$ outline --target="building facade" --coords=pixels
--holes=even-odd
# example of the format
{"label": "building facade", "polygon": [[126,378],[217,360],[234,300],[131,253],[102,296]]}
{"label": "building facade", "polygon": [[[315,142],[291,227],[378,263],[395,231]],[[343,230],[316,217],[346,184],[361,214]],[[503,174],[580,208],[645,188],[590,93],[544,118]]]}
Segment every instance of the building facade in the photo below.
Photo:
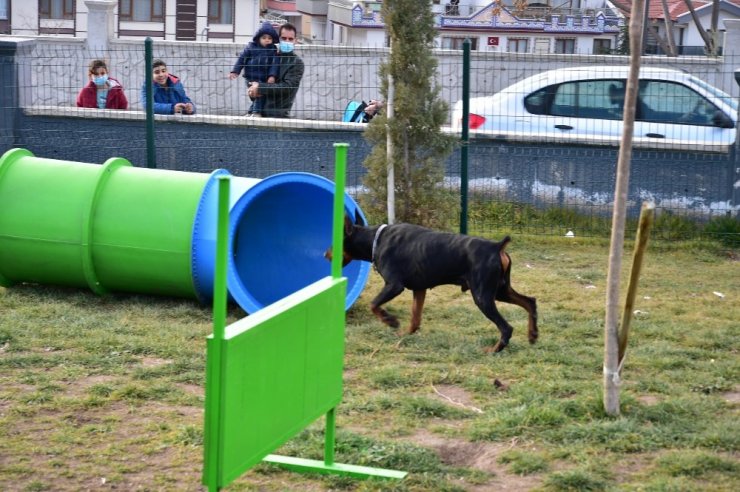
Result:
{"label": "building facade", "polygon": [[[615,48],[623,25],[623,16],[602,0],[587,0],[522,2],[515,0],[490,1],[476,0],[432,0],[432,8],[438,33],[435,43],[438,49],[460,49],[466,37],[471,40],[473,50],[480,51],[534,53],[592,54],[608,53]],[[386,46],[383,18],[381,14],[382,1],[325,0],[328,5],[326,12],[326,42],[330,44],[347,45]],[[318,0],[298,0],[299,5],[310,3],[316,13],[305,12],[306,16],[320,16]]]}
{"label": "building facade", "polygon": [[[666,44],[668,41],[668,33],[672,32],[672,38],[678,55],[705,55],[705,43],[684,0],[665,0],[665,11],[662,1],[652,0],[648,5],[647,16],[650,28],[646,31],[645,48],[646,53],[663,53],[659,38]],[[718,24],[717,41],[721,51],[724,38],[724,24],[726,20],[740,19],[740,0],[720,0],[716,3]],[[703,29],[710,33],[712,12],[716,4],[710,0],[694,0],[692,4]],[[622,13],[627,20],[630,16],[632,4],[631,0],[611,0],[611,4]]]}
{"label": "building facade", "polygon": [[[49,35],[69,37],[88,37],[88,13],[90,8],[111,8],[114,14],[113,36],[123,39],[150,37],[154,39],[187,41],[248,42],[262,21],[270,21],[277,25],[288,21],[296,25],[300,39],[305,43],[354,46],[382,47],[387,45],[380,0],[359,1],[349,0],[0,0],[0,33],[20,36]],[[615,47],[622,20],[603,0],[586,0],[523,2],[516,0],[430,0],[439,36],[435,42],[438,49],[459,49],[464,39],[471,38],[473,50],[531,53],[562,53],[585,54],[607,52]]]}
{"label": "building facade", "polygon": [[[0,33],[21,36],[49,35],[67,37],[87,37],[89,8],[111,8],[115,15],[113,34],[120,39],[134,39],[148,36],[154,39],[187,41],[248,42],[261,22],[269,21],[276,25],[291,21],[297,27],[299,38],[305,43],[350,46],[382,47],[388,46],[381,12],[382,0],[0,0]],[[626,0],[430,0],[438,33],[434,47],[444,49],[460,49],[464,40],[469,37],[474,51],[532,53],[595,54],[611,53],[617,48],[633,3]],[[702,54],[703,41],[683,0],[666,0],[671,23],[666,23],[662,2],[654,0],[649,4],[648,16],[655,31],[664,38],[668,24],[673,29],[675,44],[680,47],[678,54]],[[740,18],[740,0],[719,0],[719,27],[725,19]],[[694,6],[704,28],[709,29],[712,1],[694,0]],[[649,30],[646,44],[657,45]]]}
{"label": "building facade", "polygon": [[9,34],[17,36],[28,36],[45,35],[86,38],[88,34],[88,14],[91,9],[112,9],[114,13],[114,35],[121,39],[133,39],[147,37],[154,39],[189,41],[248,42],[259,25],[261,12],[267,12],[267,0],[0,0],[0,34]]}

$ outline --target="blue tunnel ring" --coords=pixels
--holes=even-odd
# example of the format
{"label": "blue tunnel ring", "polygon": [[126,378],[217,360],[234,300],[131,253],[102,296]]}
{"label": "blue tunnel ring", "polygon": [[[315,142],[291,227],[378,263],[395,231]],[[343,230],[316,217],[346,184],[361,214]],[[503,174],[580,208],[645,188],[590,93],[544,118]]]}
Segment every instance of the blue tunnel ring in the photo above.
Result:
{"label": "blue tunnel ring", "polygon": [[[296,172],[275,174],[262,180],[232,177],[229,229],[229,242],[228,287],[231,298],[250,314],[330,274],[331,264],[322,255],[331,244],[334,183],[318,175]],[[215,253],[215,226],[210,209],[215,205],[215,186],[206,184],[194,225],[193,244],[193,277],[199,299],[206,300],[211,298],[213,289],[212,266]],[[343,274],[348,280],[345,308],[349,309],[359,297],[369,277],[370,263],[355,261],[344,267]],[[356,202],[345,192],[345,212],[353,218],[356,212],[366,225],[366,218]],[[214,172],[208,183],[224,172]]]}

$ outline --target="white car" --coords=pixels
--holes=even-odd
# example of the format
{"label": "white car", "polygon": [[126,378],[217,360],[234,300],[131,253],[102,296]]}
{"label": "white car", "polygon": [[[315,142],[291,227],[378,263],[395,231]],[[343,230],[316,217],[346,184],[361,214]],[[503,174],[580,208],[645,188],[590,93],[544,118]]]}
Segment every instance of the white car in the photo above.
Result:
{"label": "white car", "polygon": [[[551,70],[524,79],[491,96],[470,98],[470,129],[490,136],[515,140],[546,141],[618,145],[621,138],[624,94],[629,66],[588,66]],[[738,109],[738,102],[729,95],[692,75],[673,69],[641,67],[639,75],[639,91],[633,142],[639,147],[678,148],[713,151],[727,151],[735,141]],[[452,129],[461,129],[462,101],[457,101],[452,114]]]}

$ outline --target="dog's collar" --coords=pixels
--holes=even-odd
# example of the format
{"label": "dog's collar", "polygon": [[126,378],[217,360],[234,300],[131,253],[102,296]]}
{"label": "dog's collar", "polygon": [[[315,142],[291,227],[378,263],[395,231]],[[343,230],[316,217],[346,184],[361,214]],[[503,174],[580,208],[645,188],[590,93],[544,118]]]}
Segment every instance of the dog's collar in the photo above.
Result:
{"label": "dog's collar", "polygon": [[381,233],[386,226],[387,228],[387,224],[383,224],[381,225],[380,225],[375,234],[372,245],[371,258],[371,262],[375,264],[375,253],[378,240]]}

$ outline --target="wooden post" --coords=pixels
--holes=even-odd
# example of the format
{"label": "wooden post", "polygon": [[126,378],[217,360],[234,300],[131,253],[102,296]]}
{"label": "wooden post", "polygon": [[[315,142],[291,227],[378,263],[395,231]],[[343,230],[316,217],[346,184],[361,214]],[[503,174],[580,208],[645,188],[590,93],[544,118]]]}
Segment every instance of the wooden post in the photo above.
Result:
{"label": "wooden post", "polygon": [[633,257],[633,260],[624,308],[618,336],[619,342],[618,351],[619,369],[620,371],[625,354],[636,294],[643,260],[646,249],[650,231],[653,223],[654,217],[655,206],[654,202],[644,202],[642,206]]}

